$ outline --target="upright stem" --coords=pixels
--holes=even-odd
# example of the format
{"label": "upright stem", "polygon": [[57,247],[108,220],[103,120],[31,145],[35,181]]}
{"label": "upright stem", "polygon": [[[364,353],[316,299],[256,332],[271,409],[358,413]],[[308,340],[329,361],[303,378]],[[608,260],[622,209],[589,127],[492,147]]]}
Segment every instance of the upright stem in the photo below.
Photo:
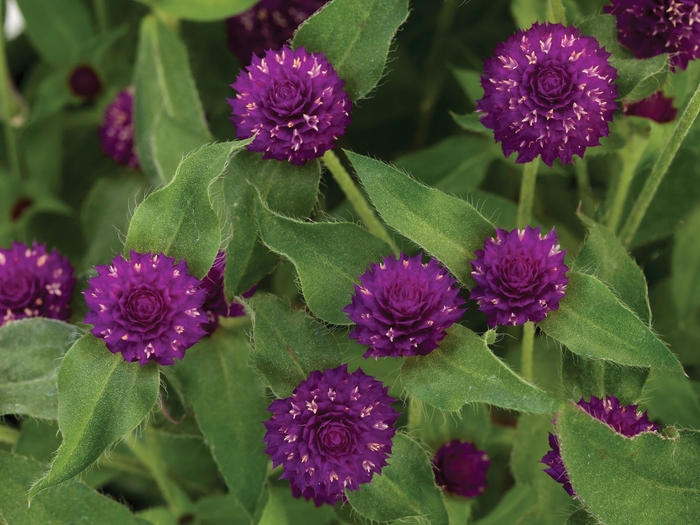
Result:
{"label": "upright stem", "polygon": [[[21,180],[21,170],[17,136],[18,130],[12,125],[12,121],[18,108],[13,102],[12,81],[10,76],[6,58],[4,34],[0,34],[0,118],[3,124],[10,173],[15,180]],[[0,21],[4,23],[4,15]]]}
{"label": "upright stem", "polygon": [[530,223],[532,212],[535,192],[537,172],[540,160],[539,156],[524,166],[522,177],[517,216],[517,226],[520,230],[524,228]]}
{"label": "upright stem", "polygon": [[106,32],[109,28],[107,11],[107,7],[104,0],[93,0],[93,5],[98,24],[99,29],[101,33]]}
{"label": "upright stem", "polygon": [[521,373],[524,379],[531,383],[533,379],[533,364],[535,324],[529,321],[523,325],[523,334],[521,352]]}
{"label": "upright stem", "polygon": [[14,446],[17,442],[19,438],[20,432],[17,430],[0,424],[0,443],[5,443]]}
{"label": "upright stem", "polygon": [[548,0],[547,5],[548,16],[549,20],[553,23],[560,23],[566,26],[566,17],[564,8],[562,0]]}
{"label": "upright stem", "polygon": [[679,120],[666,146],[654,165],[650,174],[622,229],[619,238],[624,247],[629,247],[652,201],[680,146],[700,111],[700,84],[695,92]]}
{"label": "upright stem", "polygon": [[622,161],[622,166],[611,203],[608,217],[606,223],[609,229],[613,232],[617,232],[619,226],[636,169],[643,154],[647,140],[635,134],[631,134],[627,143],[620,153]]}
{"label": "upright stem", "polygon": [[323,156],[323,162],[341,188],[367,228],[371,233],[387,242],[397,256],[399,252],[398,248],[389,234],[377,217],[360,191],[355,184],[347,171],[332,150],[328,150]]}

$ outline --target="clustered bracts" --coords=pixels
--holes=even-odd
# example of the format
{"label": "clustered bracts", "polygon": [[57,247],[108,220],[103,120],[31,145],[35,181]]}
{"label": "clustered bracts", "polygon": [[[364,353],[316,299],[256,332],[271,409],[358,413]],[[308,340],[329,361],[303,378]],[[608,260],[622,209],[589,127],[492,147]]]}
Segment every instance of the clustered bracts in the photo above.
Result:
{"label": "clustered bracts", "polygon": [[396,400],[387,394],[388,388],[359,369],[349,374],[346,363],[332,370],[315,371],[295,389],[291,397],[273,401],[268,409],[273,415],[265,424],[267,431],[264,441],[268,443],[265,452],[271,456],[274,467],[283,466],[282,478],[290,479],[293,496],[313,499],[317,507],[324,503],[333,504],[339,500],[345,501],[345,490],[359,490],[359,485],[370,481],[375,473],[380,474],[392,449],[392,440],[396,430],[393,426],[399,414],[390,404]]}
{"label": "clustered bracts", "polygon": [[[583,398],[576,404],[593,417],[605,423],[618,433],[626,437],[632,437],[645,432],[659,431],[658,425],[650,422],[648,418],[647,412],[641,413],[637,412],[637,405],[627,405],[623,407],[615,396],[608,396],[601,399],[591,395],[589,403]],[[571,496],[576,496],[563,462],[561,457],[560,448],[557,436],[549,432],[549,442],[551,449],[540,461],[548,466],[544,471],[556,481],[562,484],[567,493]]]}
{"label": "clustered bracts", "polygon": [[114,353],[120,352],[126,361],[138,361],[142,366],[152,360],[162,365],[174,364],[174,358],[183,359],[186,350],[198,341],[205,333],[200,323],[205,322],[207,318],[202,308],[206,293],[200,286],[202,282],[189,274],[185,260],[176,263],[175,259],[162,254],[138,253],[132,250],[128,262],[120,255],[116,256],[110,265],[96,266],[98,275],[89,280],[89,287],[84,293],[89,310],[84,321],[94,326],[91,331],[96,336],[103,339],[108,349]]}
{"label": "clustered bracts", "polygon": [[488,485],[486,477],[491,461],[485,452],[477,449],[472,443],[453,440],[439,448],[433,460],[433,469],[437,485],[442,487],[447,491],[468,498],[474,497],[482,494]]}
{"label": "clustered bracts", "polygon": [[425,355],[434,350],[445,336],[445,330],[460,319],[464,312],[462,306],[465,302],[459,295],[460,288],[456,284],[456,280],[433,258],[423,265],[420,254],[412,257],[401,254],[397,261],[393,256],[384,258],[380,264],[371,264],[366,272],[359,277],[360,284],[355,286],[355,292],[349,305],[343,310],[357,327],[348,335],[362,344],[370,346],[364,357],[393,357]]}
{"label": "clustered bracts", "polygon": [[697,0],[611,0],[612,5],[604,8],[605,12],[616,16],[619,42],[629,48],[637,58],[648,58],[669,52],[672,72],[677,68],[685,70],[689,61],[700,57],[700,6]]}
{"label": "clustered bracts", "polygon": [[666,98],[661,91],[658,91],[648,97],[636,102],[623,105],[623,112],[627,115],[631,115],[648,118],[660,123],[670,122],[675,120],[678,111],[673,105],[673,98]]}
{"label": "clustered bracts", "polygon": [[301,165],[312,159],[320,157],[333,146],[336,139],[343,134],[350,121],[349,112],[352,104],[343,89],[344,83],[322,53],[308,53],[303,47],[295,50],[285,47],[278,51],[267,51],[264,58],[254,57],[250,66],[241,72],[231,87],[237,91],[235,98],[227,100],[233,110],[231,119],[237,128],[237,138],[244,139],[257,135],[248,147],[250,151],[263,152],[263,158],[282,160]]}
{"label": "clustered bracts", "polygon": [[114,100],[108,106],[105,111],[102,125],[99,131],[99,135],[102,151],[109,157],[118,163],[132,169],[138,169],[139,165],[134,142],[133,111],[133,89],[129,88],[118,93]]}
{"label": "clustered bracts", "polygon": [[227,19],[227,37],[228,47],[245,66],[249,64],[253,54],[262,56],[267,49],[278,50],[289,41],[298,27],[303,22],[324,5],[329,0],[261,0],[247,11],[239,15]]}
{"label": "clustered bracts", "polygon": [[68,260],[54,249],[48,254],[45,244],[39,244],[35,241],[30,248],[25,243],[13,242],[11,248],[0,248],[0,326],[15,320],[31,317],[43,317],[61,320],[69,320],[71,313],[70,304],[76,280],[73,276],[73,268]]}
{"label": "clustered bracts", "polygon": [[530,162],[539,155],[550,168],[558,157],[564,164],[573,162],[573,154],[583,157],[586,147],[600,145],[600,138],[609,134],[608,122],[612,120],[616,106],[617,88],[613,83],[618,74],[608,61],[609,53],[600,47],[596,39],[580,35],[577,29],[556,24],[536,24],[526,31],[521,31],[496,47],[494,56],[486,61],[481,81],[485,96],[477,102],[477,111],[482,113],[481,122],[488,128],[494,130],[495,141],[501,142],[505,156],[518,152],[517,163]]}
{"label": "clustered bracts", "polygon": [[565,275],[569,268],[564,263],[565,252],[561,251],[554,228],[545,236],[540,234],[540,227],[532,228],[528,226],[525,230],[515,230],[508,232],[496,227],[496,238],[487,238],[483,249],[475,252],[477,258],[471,262],[473,269],[472,275],[477,284],[472,290],[470,297],[478,303],[479,309],[486,314],[489,326],[494,327],[500,325],[521,325],[528,321],[537,322],[542,321],[550,310],[557,310],[569,279]]}

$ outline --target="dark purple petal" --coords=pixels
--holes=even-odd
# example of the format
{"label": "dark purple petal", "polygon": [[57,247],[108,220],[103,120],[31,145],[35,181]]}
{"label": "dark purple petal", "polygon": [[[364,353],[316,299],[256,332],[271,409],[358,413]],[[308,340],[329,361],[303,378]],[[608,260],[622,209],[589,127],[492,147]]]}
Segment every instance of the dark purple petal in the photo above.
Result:
{"label": "dark purple petal", "polygon": [[433,460],[433,468],[437,485],[442,486],[447,491],[469,498],[482,494],[488,485],[486,478],[487,472],[491,462],[486,453],[477,449],[472,443],[455,440],[442,446],[437,452]]}
{"label": "dark purple petal", "polygon": [[673,107],[673,98],[666,98],[660,90],[646,98],[631,104],[625,104],[622,111],[627,115],[631,115],[648,118],[660,123],[670,122],[675,120],[678,110]]}
{"label": "dark purple petal", "polygon": [[134,142],[133,111],[133,89],[129,88],[118,93],[105,111],[102,125],[99,132],[101,147],[103,152],[118,163],[133,169],[138,169],[139,165]]}

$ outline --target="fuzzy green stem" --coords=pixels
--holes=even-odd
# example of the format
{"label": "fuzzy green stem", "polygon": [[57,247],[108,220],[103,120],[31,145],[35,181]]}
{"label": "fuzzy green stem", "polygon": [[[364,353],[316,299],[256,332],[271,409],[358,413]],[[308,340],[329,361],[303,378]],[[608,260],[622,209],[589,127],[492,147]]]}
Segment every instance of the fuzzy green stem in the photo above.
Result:
{"label": "fuzzy green stem", "polygon": [[535,193],[537,172],[540,160],[539,156],[532,161],[524,165],[522,176],[518,209],[516,222],[519,229],[523,229],[528,226],[531,220]]}
{"label": "fuzzy green stem", "polygon": [[700,83],[677,123],[672,135],[663,151],[655,163],[649,176],[629,215],[626,220],[619,237],[623,246],[628,247],[632,242],[643,219],[652,201],[679,148],[700,111]]}
{"label": "fuzzy green stem", "polygon": [[347,171],[332,150],[327,150],[322,159],[324,164],[339,185],[369,231],[389,244],[395,255],[399,254],[398,248],[389,234],[377,217]]}
{"label": "fuzzy green stem", "polygon": [[548,18],[551,23],[560,23],[566,26],[566,17],[564,8],[562,0],[548,0],[547,5],[547,10]]}
{"label": "fuzzy green stem", "polygon": [[4,443],[9,444],[14,446],[17,442],[19,438],[20,432],[17,430],[0,424],[0,443]]}
{"label": "fuzzy green stem", "polygon": [[533,362],[534,346],[535,324],[529,321],[523,325],[523,331],[521,353],[521,373],[524,379],[529,382],[532,382],[533,378]]}
{"label": "fuzzy green stem", "polygon": [[612,232],[617,232],[620,224],[629,192],[635,173],[637,167],[644,152],[645,146],[648,140],[635,134],[631,134],[626,145],[619,153],[622,161],[622,165],[612,199],[609,214],[605,223]]}
{"label": "fuzzy green stem", "polygon": [[93,6],[94,10],[97,20],[99,29],[101,33],[106,32],[109,28],[108,17],[107,12],[107,8],[105,0],[93,0]]}

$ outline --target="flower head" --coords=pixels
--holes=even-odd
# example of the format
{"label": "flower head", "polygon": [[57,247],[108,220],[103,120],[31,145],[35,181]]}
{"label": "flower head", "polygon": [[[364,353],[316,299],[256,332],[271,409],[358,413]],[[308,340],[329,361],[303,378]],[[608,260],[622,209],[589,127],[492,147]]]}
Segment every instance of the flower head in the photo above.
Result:
{"label": "flower head", "polygon": [[245,66],[249,64],[253,54],[261,56],[267,49],[278,50],[291,39],[298,26],[324,5],[329,0],[262,0],[242,14],[226,19],[227,27],[228,47]]}
{"label": "flower head", "polygon": [[464,310],[461,306],[466,302],[458,295],[460,290],[455,280],[434,258],[422,265],[420,254],[410,258],[402,253],[398,260],[386,256],[380,264],[371,264],[366,272],[359,277],[360,285],[356,285],[352,302],[343,310],[357,326],[349,336],[370,347],[363,357],[392,357],[426,355],[436,348],[445,335],[445,330],[462,317]]}
{"label": "flower head", "polygon": [[396,400],[387,395],[388,388],[359,369],[349,374],[346,363],[332,370],[315,371],[295,389],[291,397],[274,401],[268,409],[273,415],[265,424],[267,431],[264,441],[268,442],[265,452],[271,456],[274,468],[283,464],[283,477],[290,480],[294,496],[313,500],[317,506],[345,499],[344,489],[359,490],[360,484],[369,482],[375,473],[379,474],[387,463],[386,459],[392,449],[392,439],[395,433],[394,423],[399,415],[390,404]]}
{"label": "flower head", "polygon": [[13,242],[11,248],[0,248],[0,326],[15,320],[31,317],[43,317],[68,321],[71,315],[70,304],[76,280],[73,276],[73,268],[67,258],[63,257],[54,249],[48,254],[44,244],[38,244],[35,240],[31,248],[23,243]]}
{"label": "flower head", "polygon": [[127,89],[118,93],[105,111],[102,125],[99,131],[101,146],[103,152],[118,163],[133,169],[138,169],[139,163],[136,153],[134,142],[133,111],[133,89]]}
{"label": "flower head", "polygon": [[200,288],[201,281],[188,274],[186,261],[182,260],[178,263],[174,259],[161,254],[141,254],[131,250],[129,262],[117,254],[110,265],[96,266],[98,275],[89,280],[89,288],[84,292],[87,305],[90,309],[85,318],[85,322],[94,325],[91,333],[105,340],[106,347],[113,353],[121,352],[126,361],[138,361],[142,366],[152,360],[162,365],[171,365],[175,357],[182,359],[187,349],[198,341],[205,333],[200,323],[207,319],[201,308],[205,298],[205,291]]}
{"label": "flower head", "polygon": [[496,227],[496,238],[487,238],[483,249],[475,252],[477,258],[471,262],[473,269],[472,274],[477,284],[472,290],[470,298],[477,301],[480,310],[486,314],[489,326],[494,327],[498,325],[521,325],[528,321],[537,322],[542,321],[547,315],[549,311],[558,309],[559,301],[563,297],[568,280],[565,274],[569,269],[564,263],[565,252],[560,250],[554,228],[545,236],[540,234],[540,227],[532,228],[528,226],[525,230],[515,230],[508,232]]}
{"label": "flower head", "polygon": [[669,52],[672,72],[677,68],[685,70],[689,61],[700,57],[700,7],[697,0],[611,0],[612,5],[604,8],[605,12],[616,16],[619,42],[629,48],[637,58],[648,58]]}
{"label": "flower head", "polygon": [[625,114],[648,118],[660,123],[670,122],[675,120],[678,110],[673,107],[673,98],[666,98],[660,90],[648,97],[633,103],[624,105],[623,110]]}
{"label": "flower head", "polygon": [[[618,399],[614,396],[610,396],[600,399],[592,395],[588,403],[583,398],[576,404],[593,417],[605,423],[618,433],[626,437],[632,437],[645,432],[653,432],[659,430],[658,425],[650,422],[646,411],[642,414],[637,411],[637,405],[621,406]],[[563,484],[563,487],[570,496],[577,496],[572,486],[561,457],[560,448],[557,436],[549,432],[549,442],[551,449],[540,461],[550,468],[543,470],[556,481]]]}
{"label": "flower head", "polygon": [[89,100],[93,99],[101,92],[102,86],[99,77],[94,69],[88,65],[79,65],[70,72],[69,79],[69,84],[71,89],[76,96]]}
{"label": "flower head", "polygon": [[255,139],[248,147],[249,151],[263,152],[263,159],[286,160],[294,164],[301,165],[310,160],[322,156],[324,152],[332,148],[335,140],[344,133],[350,119],[351,101],[342,88],[344,83],[322,53],[307,53],[303,47],[295,50],[285,47],[278,51],[267,51],[264,58],[254,57],[250,66],[240,73],[231,87],[238,92],[235,98],[228,100],[233,112],[231,119],[237,127],[237,137],[243,139],[257,134]]}
{"label": "flower head", "polygon": [[521,31],[496,47],[494,56],[486,61],[481,83],[484,89],[484,97],[477,102],[477,111],[482,113],[481,121],[488,128],[494,130],[495,141],[502,142],[503,153],[507,156],[518,151],[517,163],[529,162],[541,154],[544,162],[551,167],[557,157],[565,164],[573,161],[573,154],[583,156],[586,148],[600,144],[599,139],[609,134],[608,121],[612,120],[616,106],[617,88],[612,83],[617,77],[616,70],[608,64],[609,53],[602,49],[594,38],[580,35],[577,28],[535,23],[528,31]]}
{"label": "flower head", "polygon": [[491,462],[486,453],[477,449],[472,443],[454,440],[442,446],[437,452],[433,460],[433,468],[437,485],[444,487],[448,491],[469,498],[481,495],[488,485],[486,475]]}

